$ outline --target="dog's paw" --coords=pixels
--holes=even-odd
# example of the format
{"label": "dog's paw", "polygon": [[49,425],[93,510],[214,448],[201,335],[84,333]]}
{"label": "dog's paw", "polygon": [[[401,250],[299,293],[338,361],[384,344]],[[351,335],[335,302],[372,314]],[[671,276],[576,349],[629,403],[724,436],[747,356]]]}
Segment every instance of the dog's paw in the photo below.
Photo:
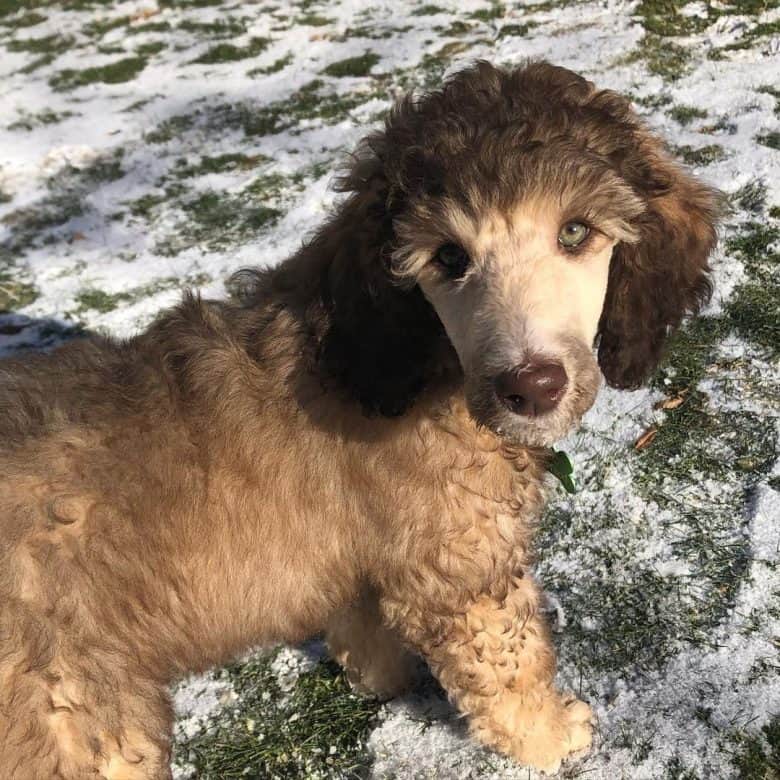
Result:
{"label": "dog's paw", "polygon": [[527,727],[513,746],[512,752],[518,760],[543,772],[552,774],[558,771],[563,760],[571,754],[587,750],[591,746],[593,715],[590,706],[571,695],[567,696],[557,695],[544,703],[540,711],[529,715]]}

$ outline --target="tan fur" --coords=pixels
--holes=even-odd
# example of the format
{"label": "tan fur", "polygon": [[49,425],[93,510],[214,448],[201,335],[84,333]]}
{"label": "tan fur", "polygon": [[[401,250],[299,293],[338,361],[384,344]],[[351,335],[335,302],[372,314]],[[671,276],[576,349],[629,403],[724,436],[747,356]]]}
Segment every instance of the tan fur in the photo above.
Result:
{"label": "tan fur", "polygon": [[[343,185],[352,193],[311,241],[277,269],[241,274],[238,300],[206,303],[190,296],[132,341],[120,343],[95,337],[74,342],[51,354],[0,363],[0,776],[1,780],[170,778],[171,680],[221,664],[256,645],[299,641],[323,631],[355,687],[391,696],[408,684],[416,653],[422,654],[483,743],[542,769],[555,770],[566,756],[591,744],[590,709],[554,688],[555,656],[530,573],[533,524],[541,509],[546,452],[538,447],[576,424],[595,396],[599,376],[590,341],[601,337],[601,366],[616,382],[629,384],[651,368],[667,330],[707,295],[706,257],[712,242],[712,194],[659,157],[658,149],[614,93],[600,93],[570,72],[541,63],[505,73],[482,62],[418,104],[404,102],[391,116],[384,134],[371,137]],[[559,412],[531,419],[499,417],[490,372],[512,367],[528,352],[543,350],[562,362],[571,378]],[[431,270],[436,246],[457,239],[473,248],[473,291],[459,300],[469,280],[444,282]],[[603,233],[579,259],[562,255],[554,240],[563,220],[586,217]],[[626,303],[633,301],[655,315],[648,342]],[[659,169],[663,178],[640,197],[644,172]],[[462,155],[463,165],[443,165],[433,154]],[[519,160],[508,177],[505,159],[520,144]],[[429,145],[422,163],[405,153]],[[470,178],[450,185],[442,172]],[[577,131],[592,151],[568,138]],[[458,331],[458,315],[473,325]]]}

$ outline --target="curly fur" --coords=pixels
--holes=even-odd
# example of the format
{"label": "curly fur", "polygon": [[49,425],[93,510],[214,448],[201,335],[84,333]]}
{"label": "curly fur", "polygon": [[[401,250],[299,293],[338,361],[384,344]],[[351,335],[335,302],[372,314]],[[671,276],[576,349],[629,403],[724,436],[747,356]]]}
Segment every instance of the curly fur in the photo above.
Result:
{"label": "curly fur", "polygon": [[[0,365],[0,777],[12,780],[95,778],[169,778],[171,711],[167,687],[174,678],[224,662],[253,645],[297,641],[322,631],[355,686],[389,696],[407,684],[412,650],[422,654],[483,743],[543,769],[555,769],[566,755],[590,745],[590,709],[554,688],[554,654],[529,569],[533,522],[541,507],[546,453],[518,435],[502,437],[475,421],[464,397],[465,369],[422,283],[435,242],[451,236],[453,218],[469,224],[511,224],[520,193],[532,193],[538,206],[549,193],[572,209],[595,209],[615,244],[596,338],[600,366],[610,384],[632,387],[653,370],[668,332],[709,295],[707,257],[714,243],[715,194],[672,163],[619,95],[599,90],[572,72],[540,62],[505,71],[480,62],[428,96],[401,100],[381,130],[362,143],[340,185],[347,195],[334,215],[298,253],[275,269],[242,272],[234,279],[238,299],[211,303],[189,295],[144,333],[126,343],[96,337]],[[593,359],[578,338],[561,337],[575,367]],[[590,379],[567,420],[572,425],[596,392]]]}

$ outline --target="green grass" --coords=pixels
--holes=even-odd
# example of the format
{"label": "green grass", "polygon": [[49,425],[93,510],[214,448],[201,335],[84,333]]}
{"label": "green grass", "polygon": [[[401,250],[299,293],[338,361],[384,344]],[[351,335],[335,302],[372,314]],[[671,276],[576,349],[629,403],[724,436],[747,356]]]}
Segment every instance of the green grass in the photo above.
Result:
{"label": "green grass", "polygon": [[252,69],[247,72],[247,75],[253,77],[259,75],[269,75],[280,71],[293,62],[293,55],[291,53],[276,60],[268,66]]}
{"label": "green grass", "polygon": [[736,748],[732,758],[732,762],[737,773],[738,780],[778,780],[780,776],[780,714],[774,714],[770,721],[762,727],[759,733],[748,734],[744,733],[736,733],[733,738]]}
{"label": "green grass", "polygon": [[145,140],[149,143],[155,144],[166,143],[175,139],[192,127],[194,120],[194,115],[178,115],[165,120],[158,125],[154,130],[150,131],[145,134]]}
{"label": "green grass", "polygon": [[180,204],[186,219],[178,225],[175,233],[157,244],[156,251],[163,255],[173,255],[193,246],[201,246],[212,251],[220,250],[247,242],[260,232],[273,226],[283,214],[280,210],[263,204],[250,184],[241,194],[230,194],[207,191],[188,201]]}
{"label": "green grass", "polygon": [[45,109],[35,114],[22,113],[21,117],[7,126],[9,130],[21,130],[30,131],[37,127],[58,123],[68,118],[79,115],[74,112],[68,110],[60,112],[56,112],[49,109]]}
{"label": "green grass", "polygon": [[167,48],[167,44],[161,41],[152,41],[141,44],[136,47],[135,51],[137,55],[147,57],[159,53]]}
{"label": "green grass", "polygon": [[696,166],[704,166],[727,159],[727,154],[721,145],[717,144],[710,144],[700,147],[694,147],[690,145],[684,145],[673,147],[674,153],[682,159],[686,164]]}
{"label": "green grass", "polygon": [[251,156],[240,153],[229,153],[213,157],[204,155],[197,164],[189,164],[181,160],[174,170],[176,176],[184,178],[213,173],[223,173],[241,169],[248,170],[253,168],[262,163],[267,162],[268,158],[261,155],[255,155]]}
{"label": "green grass", "polygon": [[765,209],[767,194],[767,188],[765,183],[759,179],[753,179],[734,193],[732,200],[738,207],[753,214],[760,214]]}
{"label": "green grass", "polygon": [[666,81],[675,82],[690,71],[692,55],[690,49],[676,44],[662,37],[648,32],[640,41],[637,46],[630,54],[617,60],[616,65],[629,64],[640,61],[644,61],[648,70]]}
{"label": "green grass", "polygon": [[123,16],[115,18],[92,20],[85,27],[83,32],[90,37],[101,37],[112,30],[129,26],[131,20],[129,16]]}
{"label": "green grass", "polygon": [[255,57],[265,51],[271,42],[269,38],[261,37],[253,37],[246,46],[239,46],[229,43],[221,43],[214,46],[209,49],[203,54],[194,60],[193,63],[200,64],[215,64],[228,62],[232,62]]}
{"label": "green grass", "polygon": [[34,26],[46,21],[47,17],[41,14],[34,12],[30,12],[16,17],[12,20],[5,18],[8,15],[0,16],[0,24],[15,28],[22,28]]}
{"label": "green grass", "polygon": [[59,72],[48,81],[54,90],[70,90],[91,84],[100,83],[113,84],[126,82],[132,80],[146,67],[147,58],[139,56],[133,56],[119,60],[104,66],[90,67],[82,70],[66,69]]}
{"label": "green grass", "polygon": [[347,77],[358,77],[367,76],[372,68],[379,62],[379,58],[375,53],[367,52],[362,55],[341,60],[328,65],[323,71],[324,74],[331,76],[340,78]]}
{"label": "green grass", "polygon": [[75,313],[79,315],[91,310],[102,314],[110,312],[116,309],[121,305],[131,304],[149,297],[163,291],[188,287],[198,287],[212,280],[207,274],[198,274],[190,277],[168,277],[155,280],[149,283],[115,293],[109,293],[97,288],[87,288],[80,291],[75,297],[77,308]]}
{"label": "green grass", "polygon": [[35,38],[17,39],[8,41],[6,45],[7,49],[12,52],[27,52],[37,54],[57,55],[72,48],[74,42],[72,38],[55,34],[43,37]]}
{"label": "green grass", "polygon": [[767,133],[757,135],[755,139],[758,143],[776,150],[780,150],[780,131],[772,131]]}
{"label": "green grass", "polygon": [[207,35],[213,37],[236,37],[245,33],[246,29],[246,23],[241,19],[229,16],[224,18],[219,18],[210,22],[204,22],[187,19],[183,19],[178,25],[178,29],[199,35]]}
{"label": "green grass", "polygon": [[299,17],[295,20],[297,24],[316,27],[325,26],[333,23],[333,19],[316,14],[307,14]]}
{"label": "green grass", "polygon": [[780,252],[773,248],[780,240],[780,227],[755,221],[746,223],[726,241],[726,251],[740,259],[749,275],[749,280],[737,286],[725,309],[725,313],[731,326],[743,337],[751,339],[774,355],[780,355]]}
{"label": "green grass", "polygon": [[681,105],[677,105],[670,109],[667,113],[670,117],[684,126],[690,125],[693,120],[706,118],[708,115],[707,111],[693,106]]}
{"label": "green grass", "polygon": [[423,16],[434,15],[442,13],[446,13],[446,10],[439,6],[432,4],[425,4],[412,11],[412,16]]}
{"label": "green grass", "polygon": [[505,11],[503,7],[500,3],[494,3],[491,7],[477,10],[469,14],[469,17],[484,22],[489,22],[502,17],[505,15]]}
{"label": "green grass", "polygon": [[4,313],[17,310],[35,301],[39,296],[39,292],[34,285],[14,278],[15,275],[5,271],[0,271],[0,313]]}
{"label": "green grass", "polygon": [[364,777],[371,764],[364,744],[376,719],[379,706],[376,702],[354,695],[334,663],[329,661],[321,662],[312,670],[300,675],[289,692],[282,690],[272,668],[273,656],[256,657],[243,664],[228,667],[226,675],[239,697],[237,706],[213,721],[209,728],[176,746],[176,759],[185,760],[194,766],[198,777],[204,780],[231,780],[241,778],[288,778],[323,777],[348,779]]}
{"label": "green grass", "polygon": [[121,162],[122,156],[121,151],[98,158],[85,168],[67,166],[46,181],[47,194],[37,202],[6,214],[1,222],[9,229],[10,235],[3,248],[15,255],[21,254],[27,249],[49,239],[51,230],[86,212],[85,197],[102,184],[120,179],[124,174]]}

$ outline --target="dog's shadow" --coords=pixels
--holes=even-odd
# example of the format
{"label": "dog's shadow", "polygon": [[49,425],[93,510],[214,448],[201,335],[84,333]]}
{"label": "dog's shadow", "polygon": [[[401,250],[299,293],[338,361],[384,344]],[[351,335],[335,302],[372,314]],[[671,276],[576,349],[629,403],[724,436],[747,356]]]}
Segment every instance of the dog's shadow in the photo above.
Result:
{"label": "dog's shadow", "polygon": [[12,312],[1,312],[0,317],[0,359],[12,357],[21,357],[27,352],[43,351],[52,349],[72,339],[85,337],[90,334],[82,326],[51,318],[33,318],[23,314]]}

